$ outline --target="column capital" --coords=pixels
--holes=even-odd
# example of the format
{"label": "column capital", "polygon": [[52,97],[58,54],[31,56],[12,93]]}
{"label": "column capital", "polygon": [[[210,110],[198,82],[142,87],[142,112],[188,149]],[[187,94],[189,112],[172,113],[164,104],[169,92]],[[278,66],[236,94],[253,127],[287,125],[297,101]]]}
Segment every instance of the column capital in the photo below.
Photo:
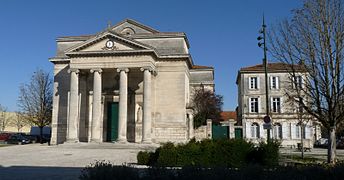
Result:
{"label": "column capital", "polygon": [[80,72],[79,69],[74,68],[70,68],[69,70],[68,68],[68,73],[75,72],[77,74]]}
{"label": "column capital", "polygon": [[153,74],[155,77],[157,75],[157,71],[151,67],[147,66],[148,67],[141,67],[140,69],[143,73],[146,69],[147,70]]}
{"label": "column capital", "polygon": [[97,72],[102,73],[102,69],[98,68],[96,69],[90,69],[91,74],[92,73]]}
{"label": "column capital", "polygon": [[123,71],[127,73],[129,72],[129,68],[125,68],[121,67],[123,68],[117,68],[117,72],[119,72]]}
{"label": "column capital", "polygon": [[142,67],[141,66],[140,71],[144,71],[147,70],[151,72],[153,72],[153,68],[151,67]]}

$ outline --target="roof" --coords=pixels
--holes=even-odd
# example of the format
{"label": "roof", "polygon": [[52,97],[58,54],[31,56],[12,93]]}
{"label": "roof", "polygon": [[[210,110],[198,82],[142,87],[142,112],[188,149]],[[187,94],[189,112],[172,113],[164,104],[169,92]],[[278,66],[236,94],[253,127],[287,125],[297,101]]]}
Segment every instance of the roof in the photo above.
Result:
{"label": "roof", "polygon": [[193,64],[192,69],[215,69],[212,67],[208,66],[194,65]]}
{"label": "roof", "polygon": [[[306,71],[305,67],[303,65],[295,64],[294,65],[285,63],[268,63],[267,68],[268,72],[282,72],[289,71],[293,68],[296,71]],[[240,69],[240,72],[264,72],[264,68],[263,64],[257,64],[259,65],[244,67]]]}
{"label": "roof", "polygon": [[113,26],[112,25],[112,29],[114,27],[116,27],[126,22],[132,24],[133,24],[146,30],[153,33],[158,33],[160,32],[150,27],[140,23],[132,19],[126,19],[122,21]]}
{"label": "roof", "polygon": [[224,111],[219,115],[221,115],[221,119],[224,120],[234,119],[235,121],[237,119],[237,115],[235,111]]}

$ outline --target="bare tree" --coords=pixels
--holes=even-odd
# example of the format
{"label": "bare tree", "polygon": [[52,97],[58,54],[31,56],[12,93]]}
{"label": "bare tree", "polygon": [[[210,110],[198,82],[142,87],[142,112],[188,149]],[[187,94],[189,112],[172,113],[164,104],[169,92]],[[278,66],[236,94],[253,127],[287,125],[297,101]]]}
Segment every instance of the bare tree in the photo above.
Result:
{"label": "bare tree", "polygon": [[0,105],[0,131],[4,131],[5,129],[9,124],[10,119],[7,114],[7,108],[3,106]]}
{"label": "bare tree", "polygon": [[19,91],[19,97],[18,104],[21,109],[23,117],[33,124],[40,128],[40,139],[42,144],[43,128],[51,123],[52,109],[52,85],[53,83],[49,73],[44,72],[42,69],[38,69],[32,75],[30,83],[21,85]]}
{"label": "bare tree", "polygon": [[293,18],[290,20],[284,20],[273,29],[270,34],[271,47],[269,49],[273,56],[278,60],[285,62],[289,64],[288,68],[291,75],[291,79],[297,79],[296,67],[300,67],[300,63],[307,74],[307,78],[303,78],[305,87],[297,90],[303,93],[296,93],[296,96],[303,96],[295,98],[295,102],[300,103],[304,110],[318,121],[327,129],[329,134],[328,159],[328,163],[335,163],[336,157],[336,129],[342,125],[344,114],[342,101],[343,97],[343,53],[344,31],[344,21],[343,2],[340,0],[305,0],[302,8],[293,11]]}
{"label": "bare tree", "polygon": [[193,108],[195,113],[194,116],[194,124],[195,128],[205,124],[207,119],[211,119],[215,121],[220,119],[220,113],[222,112],[223,98],[221,95],[218,95],[211,91],[203,88],[199,88],[201,89],[196,89],[194,94],[193,97]]}
{"label": "bare tree", "polygon": [[16,117],[11,120],[11,125],[12,125],[17,128],[17,131],[20,132],[22,128],[30,124],[23,114],[20,112],[16,112]]}

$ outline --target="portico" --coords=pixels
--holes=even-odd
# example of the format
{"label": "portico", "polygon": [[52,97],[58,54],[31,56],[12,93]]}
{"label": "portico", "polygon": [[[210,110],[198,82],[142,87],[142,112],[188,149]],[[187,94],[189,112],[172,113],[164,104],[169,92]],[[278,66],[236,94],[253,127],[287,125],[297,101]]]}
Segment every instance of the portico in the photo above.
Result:
{"label": "portico", "polygon": [[[92,110],[91,123],[91,132],[87,138],[92,142],[102,142],[103,139],[102,135],[104,134],[101,127],[103,114],[102,115],[103,104],[102,99],[106,99],[101,95],[105,95],[102,89],[102,75],[103,69],[110,71],[117,72],[119,75],[119,99],[118,101],[119,105],[118,128],[117,142],[124,143],[128,141],[127,137],[128,111],[128,74],[130,69],[122,67],[118,68],[104,68],[90,69],[88,74],[93,76],[93,91],[91,107],[88,108]],[[79,94],[82,95],[79,91],[79,77],[80,69],[74,68],[68,70],[70,74],[70,83],[69,112],[67,128],[68,133],[67,136],[67,142],[79,142],[79,135],[78,131],[80,122],[80,111],[78,111],[79,107]],[[131,67],[131,69],[139,69],[142,73],[143,79],[143,114],[142,137],[142,142],[147,143],[151,143],[151,100],[151,76],[154,69],[150,67]],[[86,73],[89,69],[82,69]]]}

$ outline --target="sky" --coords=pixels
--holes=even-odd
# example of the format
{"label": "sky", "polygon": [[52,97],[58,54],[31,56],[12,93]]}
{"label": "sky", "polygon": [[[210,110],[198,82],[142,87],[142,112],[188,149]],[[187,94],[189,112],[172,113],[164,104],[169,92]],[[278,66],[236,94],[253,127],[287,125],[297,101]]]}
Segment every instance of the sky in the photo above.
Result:
{"label": "sky", "polygon": [[20,110],[17,104],[19,92],[19,85],[30,82],[30,77],[37,68],[41,68],[48,72],[53,73],[53,64],[47,59],[54,56],[56,52],[56,38],[62,36],[95,34],[105,29],[109,21],[115,24],[125,19],[130,18],[163,32],[186,32],[190,45],[190,52],[195,64],[200,65],[213,66],[215,70],[215,85],[216,93],[224,96],[224,110],[234,110],[237,105],[237,87],[235,82],[238,70],[242,67],[255,65],[262,62],[263,52],[257,45],[258,32],[261,26],[263,12],[265,16],[266,22],[268,28],[282,20],[291,17],[291,10],[302,6],[302,0],[169,0],[119,0],[57,0],[53,1],[41,0],[1,0],[0,9],[0,104],[8,108],[8,112]]}

